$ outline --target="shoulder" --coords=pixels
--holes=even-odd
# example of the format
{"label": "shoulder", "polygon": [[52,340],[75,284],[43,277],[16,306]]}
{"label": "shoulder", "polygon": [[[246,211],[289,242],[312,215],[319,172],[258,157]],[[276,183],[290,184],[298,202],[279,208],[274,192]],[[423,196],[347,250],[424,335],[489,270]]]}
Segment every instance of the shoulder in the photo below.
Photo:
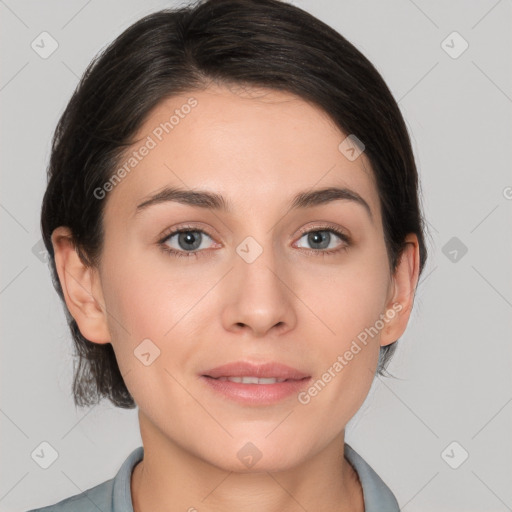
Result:
{"label": "shoulder", "polygon": [[123,463],[114,478],[103,482],[79,494],[72,496],[52,505],[26,511],[29,512],[87,512],[91,511],[112,512],[133,512],[131,497],[131,474],[136,464],[143,459],[144,451],[142,446],[132,451]]}
{"label": "shoulder", "polygon": [[349,445],[345,442],[345,448],[344,453],[345,457],[353,467],[357,473],[360,480],[363,491],[365,506],[365,512],[399,512],[400,510],[398,503],[394,495],[390,489],[368,463]]}
{"label": "shoulder", "polygon": [[42,508],[33,509],[26,512],[84,512],[92,510],[100,510],[103,512],[112,512],[112,500],[114,479],[110,479],[91,488],[79,494],[72,496],[52,505],[46,506]]}

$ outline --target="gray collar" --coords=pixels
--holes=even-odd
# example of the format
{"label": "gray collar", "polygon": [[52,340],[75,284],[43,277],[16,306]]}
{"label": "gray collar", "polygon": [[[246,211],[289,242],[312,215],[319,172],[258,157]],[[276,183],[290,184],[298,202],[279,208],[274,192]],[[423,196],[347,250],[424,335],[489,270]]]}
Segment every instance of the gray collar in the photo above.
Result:
{"label": "gray collar", "polygon": [[[395,497],[389,488],[366,461],[349,445],[345,442],[344,451],[345,457],[357,473],[361,483],[363,491],[365,507],[365,512],[399,512],[399,507]],[[133,506],[131,498],[131,490],[130,485],[132,472],[136,464],[143,459],[144,450],[142,446],[132,451],[121,467],[114,479],[113,486],[113,512],[133,512]]]}
{"label": "gray collar", "polygon": [[395,497],[389,488],[367,462],[349,445],[345,442],[344,451],[345,457],[354,468],[358,475],[362,486],[365,506],[365,512],[399,512],[400,508]]}

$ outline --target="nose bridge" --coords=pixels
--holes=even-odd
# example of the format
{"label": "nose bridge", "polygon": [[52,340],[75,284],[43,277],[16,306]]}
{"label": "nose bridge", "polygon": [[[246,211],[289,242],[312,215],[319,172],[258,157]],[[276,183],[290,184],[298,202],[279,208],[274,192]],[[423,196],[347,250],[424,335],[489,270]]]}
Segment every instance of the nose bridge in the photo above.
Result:
{"label": "nose bridge", "polygon": [[[261,273],[266,272],[273,276],[269,269],[275,269],[279,264],[279,260],[282,253],[279,247],[279,240],[275,240],[279,233],[279,223],[275,221],[272,213],[268,209],[266,212],[262,209],[258,210],[255,208],[250,210],[245,210],[244,221],[244,228],[237,232],[244,237],[234,247],[236,254],[235,263],[236,271],[241,273],[252,279],[256,276],[261,277]],[[247,198],[246,208],[249,203],[250,198]],[[263,201],[258,204],[264,204]]]}
{"label": "nose bridge", "polygon": [[265,296],[266,300],[273,300],[277,299],[276,295],[282,295],[282,283],[277,277],[278,272],[277,268],[283,268],[279,263],[279,256],[274,249],[274,244],[271,232],[267,233],[259,233],[258,239],[254,236],[248,235],[236,248],[235,273],[246,295],[249,291],[252,295],[260,293]]}
{"label": "nose bridge", "polygon": [[258,335],[262,335],[275,325],[290,324],[294,317],[288,289],[285,285],[286,277],[281,275],[284,265],[281,259],[282,255],[280,251],[275,252],[272,231],[266,232],[263,227],[255,236],[250,235],[243,239],[235,248],[234,268],[229,277],[230,300],[226,301],[226,308],[224,316],[228,329],[235,325],[244,324],[251,329]]}
{"label": "nose bridge", "polygon": [[236,251],[238,258],[235,264],[235,269],[245,282],[250,284],[255,282],[265,286],[271,285],[273,287],[277,286],[276,279],[276,270],[279,265],[278,259],[279,255],[275,250],[271,232],[270,234],[260,235],[257,240],[254,236],[248,236],[236,247]]}

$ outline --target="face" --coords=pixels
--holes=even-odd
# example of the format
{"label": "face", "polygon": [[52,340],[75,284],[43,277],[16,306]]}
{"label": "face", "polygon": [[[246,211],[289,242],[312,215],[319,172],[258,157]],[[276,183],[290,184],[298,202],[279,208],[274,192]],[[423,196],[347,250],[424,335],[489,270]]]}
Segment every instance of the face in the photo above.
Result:
{"label": "face", "polygon": [[[167,99],[154,110],[141,128],[136,142],[119,165],[121,182],[106,187],[104,224],[105,242],[94,293],[104,308],[104,321],[125,382],[138,406],[142,431],[153,439],[172,444],[205,461],[227,470],[243,471],[243,454],[261,456],[257,470],[288,469],[321,452],[336,441],[365,399],[373,380],[380,346],[397,340],[405,327],[404,304],[396,300],[408,292],[390,272],[382,226],[379,198],[369,162],[364,153],[354,160],[338,147],[346,137],[321,110],[290,94],[262,89],[240,90],[212,87]],[[282,384],[211,383],[210,370],[225,364],[242,361],[254,364],[279,363],[295,369],[308,378]],[[181,196],[181,200],[149,201],[167,187],[223,196],[225,209]],[[305,204],[293,204],[296,196],[326,189],[346,190],[313,195]],[[82,333],[87,336],[87,319],[80,320]]]}

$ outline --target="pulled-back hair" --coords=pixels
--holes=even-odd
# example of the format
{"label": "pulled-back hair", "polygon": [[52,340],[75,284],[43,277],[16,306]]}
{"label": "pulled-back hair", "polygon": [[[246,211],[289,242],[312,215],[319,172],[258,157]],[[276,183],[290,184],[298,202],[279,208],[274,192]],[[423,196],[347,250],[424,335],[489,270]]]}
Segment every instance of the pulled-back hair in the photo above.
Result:
{"label": "pulled-back hair", "polygon": [[[204,89],[212,84],[266,87],[294,94],[316,105],[329,115],[342,132],[354,135],[364,143],[378,190],[390,271],[396,269],[407,233],[416,233],[419,243],[421,274],[427,257],[424,235],[425,228],[419,204],[419,186],[416,166],[407,129],[397,104],[378,71],[357,49],[335,30],[299,8],[278,0],[205,0],[180,9],[167,9],[147,15],[128,28],[97,56],[87,68],[58,123],[53,139],[48,172],[48,182],[42,205],[41,224],[43,239],[47,250],[54,287],[62,300],[77,354],[73,386],[75,403],[81,406],[95,404],[104,396],[120,407],[131,408],[136,405],[123,380],[111,344],[95,344],[83,336],[66,306],[56,268],[51,236],[55,227],[66,226],[71,229],[75,247],[84,265],[96,267],[100,261],[104,239],[103,218],[106,199],[98,200],[93,193],[112,177],[123,153],[134,141],[134,136],[150,113],[162,100],[178,94]],[[381,348],[377,371],[382,375],[396,347],[396,342]]]}

